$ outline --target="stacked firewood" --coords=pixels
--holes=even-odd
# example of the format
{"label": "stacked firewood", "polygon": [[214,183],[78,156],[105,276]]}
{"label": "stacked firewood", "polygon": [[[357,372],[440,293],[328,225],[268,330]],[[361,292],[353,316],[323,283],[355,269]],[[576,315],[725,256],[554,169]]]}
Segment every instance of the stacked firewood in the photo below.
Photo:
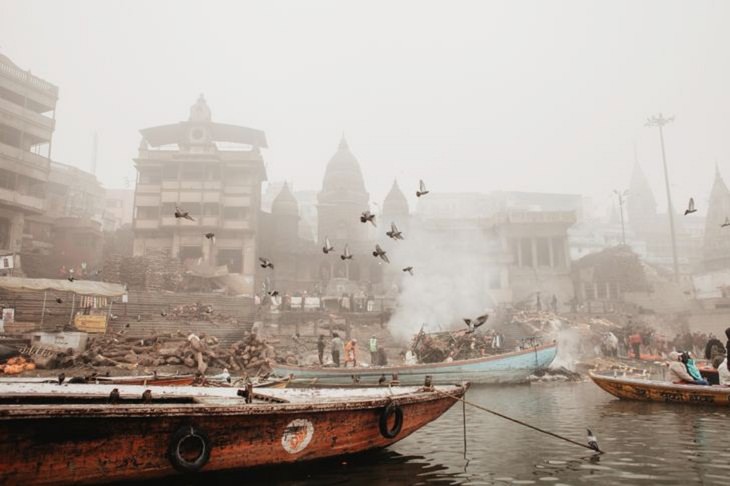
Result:
{"label": "stacked firewood", "polygon": [[175,333],[162,334],[146,337],[127,337],[121,333],[93,338],[85,351],[77,354],[70,352],[58,354],[57,359],[59,367],[70,367],[83,365],[98,366],[112,366],[124,369],[134,369],[138,367],[183,366],[196,369],[203,374],[209,367],[222,368],[238,371],[242,370],[251,371],[257,374],[269,372],[269,362],[275,358],[274,348],[264,340],[253,334],[248,334],[241,340],[229,346],[221,345],[216,337],[192,334],[186,335],[179,331]]}
{"label": "stacked firewood", "polygon": [[428,334],[422,331],[412,339],[411,348],[416,354],[420,362],[427,363],[442,362],[448,359],[459,360],[475,358],[500,352],[492,346],[494,336],[490,333],[443,332]]}

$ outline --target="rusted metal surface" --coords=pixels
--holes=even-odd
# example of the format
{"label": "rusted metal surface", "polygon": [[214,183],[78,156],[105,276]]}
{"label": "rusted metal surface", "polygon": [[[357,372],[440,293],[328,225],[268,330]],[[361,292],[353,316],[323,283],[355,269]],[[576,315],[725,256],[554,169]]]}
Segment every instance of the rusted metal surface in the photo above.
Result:
{"label": "rusted metal surface", "polygon": [[[0,436],[13,438],[0,442],[0,476],[5,484],[57,484],[109,482],[135,478],[153,478],[177,473],[168,454],[174,433],[190,428],[209,438],[210,458],[200,471],[207,471],[296,462],[358,452],[387,446],[409,435],[438,417],[455,403],[455,399],[421,388],[405,386],[403,390],[350,390],[346,393],[338,393],[330,400],[312,399],[322,395],[323,390],[296,391],[290,403],[261,403],[255,399],[253,404],[246,404],[242,398],[210,395],[196,397],[196,402],[180,404],[129,404],[122,400],[119,404],[67,405],[0,405]],[[384,408],[392,401],[402,409],[402,427],[396,436],[389,439],[382,434],[379,425]],[[466,386],[436,387],[447,394],[460,398],[466,392]],[[277,398],[284,398],[289,390],[271,390],[277,392]],[[130,395],[129,389],[142,387],[123,387],[122,395]]]}
{"label": "rusted metal surface", "polygon": [[622,399],[663,402],[672,403],[681,403],[711,405],[726,407],[730,406],[730,387],[722,386],[683,385],[649,380],[603,376],[591,373],[590,377],[598,386],[607,392]]}

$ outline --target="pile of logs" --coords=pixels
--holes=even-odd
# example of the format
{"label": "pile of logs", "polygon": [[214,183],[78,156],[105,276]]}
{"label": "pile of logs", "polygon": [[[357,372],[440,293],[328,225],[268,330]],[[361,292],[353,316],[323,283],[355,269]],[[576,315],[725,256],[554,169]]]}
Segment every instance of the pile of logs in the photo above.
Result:
{"label": "pile of logs", "polygon": [[179,331],[175,333],[161,334],[148,337],[125,337],[123,333],[102,336],[92,339],[84,352],[76,354],[72,352],[60,353],[55,357],[57,366],[62,368],[86,365],[94,367],[116,367],[130,370],[138,367],[179,366],[196,369],[203,374],[209,367],[222,368],[238,371],[244,370],[259,374],[270,372],[269,364],[274,358],[274,348],[264,340],[253,334],[248,334],[241,340],[227,347],[220,344],[217,337],[191,334],[187,335]]}
{"label": "pile of logs", "polygon": [[493,347],[493,333],[444,332],[428,334],[422,331],[413,338],[411,348],[416,354],[420,362],[427,363],[443,362],[449,358],[456,360],[470,359],[501,352]]}

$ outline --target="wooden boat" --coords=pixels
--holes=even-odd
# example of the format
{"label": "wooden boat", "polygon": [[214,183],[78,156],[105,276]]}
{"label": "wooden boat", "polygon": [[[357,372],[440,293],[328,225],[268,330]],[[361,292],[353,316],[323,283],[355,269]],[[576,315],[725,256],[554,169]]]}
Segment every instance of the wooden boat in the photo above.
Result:
{"label": "wooden boat", "polygon": [[434,384],[446,384],[467,381],[474,383],[515,383],[526,382],[529,375],[539,369],[546,368],[554,359],[557,353],[557,345],[553,343],[508,353],[466,360],[438,363],[376,367],[339,367],[307,367],[276,364],[272,366],[274,374],[282,376],[293,375],[295,380],[303,381],[312,380],[324,385],[342,385],[356,383],[362,385],[377,384],[384,375],[387,383],[394,381],[395,375],[400,384],[412,385],[423,383],[426,376],[431,376]]}
{"label": "wooden boat", "polygon": [[[152,390],[143,386],[30,384],[0,384],[0,436],[10,440],[0,441],[0,476],[4,485],[94,483],[160,477],[180,472],[187,473],[290,463],[354,453],[388,446],[406,437],[443,414],[466,392],[468,385],[377,388],[353,390],[301,389],[269,389],[253,392],[230,388],[180,387],[159,387]],[[141,398],[146,391],[151,392],[146,399]]]}
{"label": "wooden boat", "polygon": [[[189,386],[193,385],[202,386],[210,386],[229,387],[234,386],[241,387],[245,387],[245,381],[241,378],[235,379],[230,383],[220,380],[209,379],[199,380],[193,375],[159,375],[120,376],[112,377],[95,377],[93,381],[89,381],[87,384],[139,385],[142,386]],[[257,388],[286,388],[292,377],[277,378],[271,377],[264,379],[253,378],[253,386]],[[57,379],[50,377],[4,377],[0,378],[0,383],[57,383]]]}
{"label": "wooden boat", "polygon": [[603,390],[621,399],[696,404],[722,406],[730,406],[730,387],[724,386],[709,386],[677,384],[666,382],[636,378],[607,376],[590,372],[589,377]]}

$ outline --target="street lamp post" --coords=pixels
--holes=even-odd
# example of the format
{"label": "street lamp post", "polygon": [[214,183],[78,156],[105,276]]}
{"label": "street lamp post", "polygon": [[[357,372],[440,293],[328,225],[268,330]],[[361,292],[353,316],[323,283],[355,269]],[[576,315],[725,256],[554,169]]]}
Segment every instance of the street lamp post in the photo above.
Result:
{"label": "street lamp post", "polygon": [[666,118],[661,113],[657,116],[653,116],[647,119],[645,126],[654,127],[659,127],[659,132],[661,149],[664,173],[668,207],[672,248],[673,264],[674,276],[675,282],[679,280],[678,258],[677,255],[673,208],[671,200],[671,194],[665,150],[663,134],[663,127],[674,120],[674,116]]}
{"label": "street lamp post", "polygon": [[622,245],[626,245],[625,227],[624,218],[624,209],[623,211],[624,197],[628,194],[628,190],[621,191],[615,190],[613,192],[617,195],[620,209],[620,216],[622,235]]}

